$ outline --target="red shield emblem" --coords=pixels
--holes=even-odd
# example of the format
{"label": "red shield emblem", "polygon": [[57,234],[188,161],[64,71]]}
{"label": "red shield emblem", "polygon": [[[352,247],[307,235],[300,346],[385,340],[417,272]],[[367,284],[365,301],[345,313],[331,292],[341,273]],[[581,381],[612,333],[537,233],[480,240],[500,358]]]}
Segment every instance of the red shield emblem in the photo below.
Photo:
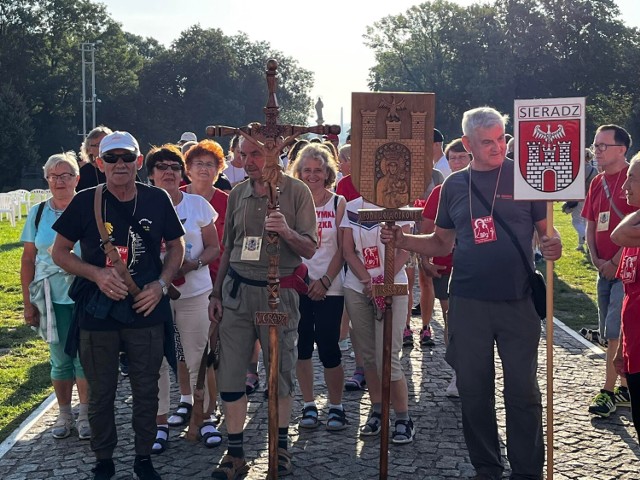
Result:
{"label": "red shield emblem", "polygon": [[545,120],[520,121],[518,130],[519,136],[519,146],[518,157],[521,174],[529,185],[540,192],[557,192],[563,190],[572,184],[576,178],[580,169],[581,155],[581,125],[580,120],[569,120],[553,121]]}

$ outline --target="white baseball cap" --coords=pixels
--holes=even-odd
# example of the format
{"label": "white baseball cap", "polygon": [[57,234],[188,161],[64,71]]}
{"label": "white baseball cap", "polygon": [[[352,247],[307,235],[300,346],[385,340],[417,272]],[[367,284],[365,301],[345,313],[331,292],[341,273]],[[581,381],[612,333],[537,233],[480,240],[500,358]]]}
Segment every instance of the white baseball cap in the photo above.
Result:
{"label": "white baseball cap", "polygon": [[124,149],[132,152],[139,153],[139,146],[137,141],[130,133],[122,131],[116,131],[107,135],[101,140],[99,148],[99,156],[101,157],[106,152],[117,149]]}
{"label": "white baseball cap", "polygon": [[184,132],[181,136],[179,143],[181,143],[191,141],[198,142],[197,137],[195,133],[191,132]]}

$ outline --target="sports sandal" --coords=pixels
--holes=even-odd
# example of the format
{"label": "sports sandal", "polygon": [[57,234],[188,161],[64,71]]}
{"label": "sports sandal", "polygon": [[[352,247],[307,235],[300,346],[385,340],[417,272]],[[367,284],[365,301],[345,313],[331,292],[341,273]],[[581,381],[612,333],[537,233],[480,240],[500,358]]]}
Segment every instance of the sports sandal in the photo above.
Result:
{"label": "sports sandal", "polygon": [[345,381],[345,390],[350,391],[357,391],[364,390],[366,385],[366,381],[363,371],[356,370],[351,378]]}
{"label": "sports sandal", "polygon": [[184,402],[180,402],[176,410],[169,418],[167,424],[172,427],[177,427],[185,425],[189,422],[191,415],[192,409],[192,405],[188,403]]}
{"label": "sports sandal", "polygon": [[338,431],[343,430],[347,428],[349,423],[346,417],[344,409],[334,408],[330,408],[329,411],[326,423],[326,429],[329,431]]}
{"label": "sports sandal", "polygon": [[207,448],[214,448],[218,446],[222,443],[222,435],[217,429],[214,422],[210,420],[206,420],[199,429],[199,436],[203,443]]}
{"label": "sports sandal", "polygon": [[[157,426],[157,432],[155,440],[151,452],[153,454],[161,454],[166,450],[168,442],[169,432],[169,428],[162,426]],[[161,431],[167,436],[165,437],[158,435]],[[155,448],[157,444],[159,447]]]}
{"label": "sports sandal", "polygon": [[213,470],[211,477],[218,480],[236,480],[241,478],[249,472],[249,467],[244,458],[233,457],[227,453],[221,460],[219,465]]}
{"label": "sports sandal", "polygon": [[376,412],[372,412],[367,421],[361,428],[360,431],[360,436],[375,436],[380,434],[381,428],[381,424],[382,420],[381,418],[381,414]]}
{"label": "sports sandal", "polygon": [[316,406],[308,406],[303,408],[302,412],[302,416],[299,422],[299,427],[307,429],[312,429],[317,428],[319,424],[318,415],[318,410]]}
{"label": "sports sandal", "polygon": [[293,473],[292,454],[287,450],[282,448],[278,448],[278,477],[285,476],[289,475]]}
{"label": "sports sandal", "polygon": [[412,420],[411,419],[407,420],[396,420],[395,424],[395,428],[392,434],[392,442],[395,444],[404,444],[411,443],[415,435],[415,432]]}

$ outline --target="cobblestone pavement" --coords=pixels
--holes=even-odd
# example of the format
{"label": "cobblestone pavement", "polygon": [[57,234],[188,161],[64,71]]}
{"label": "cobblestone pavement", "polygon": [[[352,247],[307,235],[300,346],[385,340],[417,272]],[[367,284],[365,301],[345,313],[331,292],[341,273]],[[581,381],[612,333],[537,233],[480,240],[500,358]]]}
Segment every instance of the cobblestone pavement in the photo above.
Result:
{"label": "cobblestone pavement", "polygon": [[[604,363],[601,351],[586,345],[560,328],[555,328],[555,360],[555,460],[554,479],[640,480],[640,451],[628,408],[621,408],[608,419],[594,419],[587,412],[587,406],[604,379]],[[420,348],[416,334],[414,348],[404,348],[403,362],[409,380],[410,412],[417,429],[415,441],[405,446],[389,445],[389,478],[434,479],[468,478],[474,474],[462,436],[459,400],[447,398],[444,393],[451,377],[451,370],[443,360],[442,319],[436,317],[433,328],[437,346],[431,349]],[[294,478],[323,480],[336,478],[373,479],[378,477],[379,439],[363,440],[358,437],[358,425],[364,423],[370,407],[367,393],[345,392],[344,403],[351,425],[342,432],[328,432],[322,426],[314,431],[298,430],[296,417],[292,420],[290,430],[290,448],[294,457]],[[53,439],[49,431],[57,415],[56,405],[40,417],[0,460],[0,478],[4,480],[67,479],[90,479],[94,460],[88,441],[79,441],[76,435],[60,441]],[[187,441],[182,430],[172,428],[168,449],[164,454],[152,457],[154,464],[164,480],[207,479],[226,449],[226,438],[221,447],[211,449]],[[264,375],[262,371],[261,388],[250,399],[249,414],[245,432],[245,448],[251,468],[248,479],[265,479],[267,466],[267,403],[263,397]],[[131,404],[129,381],[123,378],[119,386],[116,403],[119,441],[115,456],[117,474],[114,478],[119,480],[132,478],[133,438],[130,426]],[[316,389],[322,421],[326,414],[326,391],[320,370],[316,365]],[[544,331],[540,349],[540,388],[546,392]],[[504,407],[499,393],[497,399],[501,433],[504,441]],[[353,371],[353,360],[346,351],[345,368],[348,377]],[[302,403],[298,395],[294,408],[294,418],[299,415]],[[413,331],[419,331],[420,318],[412,318]],[[497,378],[497,391],[501,392],[501,379]],[[499,360],[496,356],[497,371],[500,376]],[[221,430],[226,433],[223,420]]]}

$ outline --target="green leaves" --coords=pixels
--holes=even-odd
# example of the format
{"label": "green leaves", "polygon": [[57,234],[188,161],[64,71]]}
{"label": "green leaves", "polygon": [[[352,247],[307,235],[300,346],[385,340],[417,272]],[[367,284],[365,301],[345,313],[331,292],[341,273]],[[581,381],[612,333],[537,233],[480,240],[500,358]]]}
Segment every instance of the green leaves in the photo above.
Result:
{"label": "green leaves", "polygon": [[403,14],[385,17],[366,29],[365,42],[375,53],[376,63],[370,70],[370,87],[375,90],[431,91],[436,93],[436,124],[452,136],[460,134],[460,120],[463,112],[469,108],[489,104],[507,113],[512,113],[514,98],[542,98],[585,95],[592,113],[603,113],[589,118],[590,131],[600,124],[616,120],[638,133],[640,82],[636,73],[640,64],[639,31],[625,26],[620,20],[618,8],[612,0],[497,0],[488,5],[476,4],[466,7],[444,0],[434,0],[412,7]]}
{"label": "green leaves", "polygon": [[41,164],[53,153],[77,148],[82,139],[82,96],[80,43],[95,42],[97,122],[115,129],[129,130],[137,137],[142,147],[176,141],[182,131],[194,131],[202,139],[206,125],[218,123],[239,126],[255,121],[264,121],[263,108],[268,97],[264,73],[266,61],[273,56],[279,60],[280,81],[278,95],[282,110],[281,120],[305,123],[312,103],[309,93],[312,83],[312,73],[300,68],[297,61],[273,50],[267,42],[253,42],[244,34],[226,36],[220,29],[205,29],[198,25],[191,26],[167,49],[152,38],[144,38],[127,32],[107,14],[105,5],[87,0],[0,0],[0,137],[12,139],[0,153],[0,190],[17,186],[22,166],[37,160]]}

